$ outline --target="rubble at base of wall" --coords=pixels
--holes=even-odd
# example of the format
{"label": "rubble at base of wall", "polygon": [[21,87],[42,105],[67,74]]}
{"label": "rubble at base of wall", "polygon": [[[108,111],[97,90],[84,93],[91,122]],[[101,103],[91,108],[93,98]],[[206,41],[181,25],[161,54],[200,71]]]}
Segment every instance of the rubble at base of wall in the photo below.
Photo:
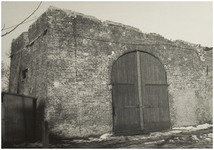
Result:
{"label": "rubble at base of wall", "polygon": [[[60,139],[56,142],[50,141],[49,148],[212,148],[212,142],[213,136],[212,129],[212,125],[207,123],[200,125],[193,127],[193,126],[174,128],[170,130],[159,132],[153,132],[149,134],[140,135],[124,136],[114,136],[113,133],[108,133],[104,134],[97,138],[91,137],[86,138],[82,139]],[[12,148],[30,148],[34,147],[35,148],[42,148],[42,142],[36,142],[34,143],[30,143],[14,144]]]}

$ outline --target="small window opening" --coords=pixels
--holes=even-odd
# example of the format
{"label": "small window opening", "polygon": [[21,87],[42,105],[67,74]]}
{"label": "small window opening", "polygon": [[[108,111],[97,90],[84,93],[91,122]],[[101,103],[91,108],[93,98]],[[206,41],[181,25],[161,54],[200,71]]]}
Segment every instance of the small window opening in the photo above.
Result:
{"label": "small window opening", "polygon": [[26,79],[27,75],[28,69],[24,69],[22,72],[22,79]]}

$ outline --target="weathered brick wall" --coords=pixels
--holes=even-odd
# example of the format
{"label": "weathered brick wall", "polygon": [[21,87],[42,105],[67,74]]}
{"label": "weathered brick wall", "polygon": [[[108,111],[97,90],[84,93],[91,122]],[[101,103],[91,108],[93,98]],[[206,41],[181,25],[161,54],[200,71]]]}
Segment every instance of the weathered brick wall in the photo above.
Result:
{"label": "weathered brick wall", "polygon": [[50,9],[51,16],[54,16],[50,20],[50,24],[51,28],[50,29],[51,35],[49,43],[47,50],[48,50],[48,55],[47,59],[48,63],[48,69],[47,67],[48,72],[47,76],[48,90],[48,107],[46,116],[50,126],[52,133],[53,133],[59,136],[63,135],[68,137],[71,136],[81,136],[78,115],[79,107],[78,109],[77,92],[76,81],[75,46],[75,40],[73,34],[73,16],[68,16],[65,12],[58,10]]}
{"label": "weathered brick wall", "polygon": [[22,33],[16,40],[13,40],[11,47],[11,56],[10,73],[9,88],[9,92],[14,93],[21,93],[21,78],[22,76],[21,72],[23,68],[22,65],[23,65],[22,60],[22,53],[25,49],[25,44],[28,43],[27,32],[24,32],[26,33]]}
{"label": "weathered brick wall", "polygon": [[[37,128],[38,132],[36,137],[41,138],[41,132],[42,122],[44,119],[45,106],[47,94],[47,74],[46,76],[47,68],[47,58],[46,51],[48,35],[46,31],[47,27],[47,21],[43,20],[45,13],[35,23],[30,26],[28,32],[25,33],[12,42],[11,55],[11,69],[10,78],[9,89],[11,93],[17,93],[32,96],[37,98],[37,124],[38,122]],[[23,78],[23,71],[27,68],[26,77],[27,78]]]}
{"label": "weathered brick wall", "polygon": [[[137,50],[149,52],[160,59],[166,69],[169,93],[170,109],[170,113],[172,126],[179,126],[194,125],[212,121],[212,51],[205,51],[200,46],[181,41],[170,41],[157,34],[145,34],[135,28],[108,21],[102,22],[96,18],[65,10],[62,10],[51,7],[29,28],[27,40],[28,46],[22,49],[23,54],[17,54],[13,56],[11,63],[11,71],[15,73],[10,80],[10,86],[11,92],[15,92],[19,82],[17,78],[18,72],[17,67],[21,65],[20,60],[22,57],[24,61],[24,66],[29,68],[28,80],[22,88],[22,93],[33,96],[38,96],[39,102],[43,101],[46,105],[45,110],[41,111],[44,115],[44,119],[49,120],[50,129],[53,134],[64,137],[68,137],[98,135],[112,131],[113,126],[112,113],[111,74],[112,64],[124,53]],[[13,44],[25,42],[20,35]],[[11,51],[18,50],[14,46]]]}
{"label": "weathered brick wall", "polygon": [[[103,88],[96,89],[96,92],[100,93],[104,96],[108,90],[106,84],[110,84],[110,73],[113,62],[124,53],[131,51],[139,50],[148,52],[159,58],[165,67],[167,74],[169,86],[169,91],[171,119],[172,126],[180,126],[195,125],[201,123],[210,122],[212,119],[212,110],[210,106],[212,101],[211,90],[212,85],[210,83],[212,76],[210,71],[210,78],[206,74],[206,61],[210,63],[211,68],[212,57],[208,58],[207,57],[212,55],[205,56],[207,52],[200,46],[181,41],[175,41],[173,42],[166,39],[157,34],[145,34],[132,27],[110,22],[106,22],[102,23],[98,20],[92,19],[87,19],[82,16],[76,16],[76,23],[78,23],[77,34],[78,41],[80,41],[77,45],[80,53],[84,54],[88,53],[88,56],[83,56],[85,65],[77,66],[78,71],[82,66],[85,74],[84,77],[93,83],[104,83]],[[92,67],[94,69],[91,76],[90,71],[86,69]],[[94,93],[93,95],[93,99],[98,99]],[[95,73],[100,72],[104,75],[103,76],[98,74]],[[89,89],[85,88],[85,91],[89,91]],[[97,62],[99,66],[95,66]],[[95,76],[95,80],[91,80]],[[86,79],[83,83],[87,83]],[[88,95],[85,95],[86,98]],[[111,103],[111,96],[110,101]]]}

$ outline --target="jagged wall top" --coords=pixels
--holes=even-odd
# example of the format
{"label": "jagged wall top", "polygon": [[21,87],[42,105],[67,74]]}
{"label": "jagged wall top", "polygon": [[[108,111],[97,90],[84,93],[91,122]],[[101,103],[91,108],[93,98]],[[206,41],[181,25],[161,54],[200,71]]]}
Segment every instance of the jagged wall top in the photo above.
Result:
{"label": "jagged wall top", "polygon": [[[201,46],[198,44],[192,44],[188,42],[179,40],[172,41],[167,39],[160,35],[156,33],[144,33],[139,29],[128,25],[124,25],[124,24],[111,21],[102,21],[92,16],[87,15],[77,12],[71,10],[63,9],[58,8],[53,6],[51,6],[32,24],[31,24],[28,30],[28,33],[29,43],[35,40],[35,38],[39,35],[50,26],[47,18],[53,16],[55,11],[59,11],[63,12],[69,17],[73,16],[73,18],[77,18],[75,17],[80,16],[83,18],[87,18],[85,19],[91,20],[100,24],[104,26],[112,26],[110,25],[117,26],[127,29],[132,30],[139,33],[143,35],[145,39],[146,40],[150,39],[151,40],[166,41],[164,42],[170,43],[174,45],[185,45],[190,48],[196,49],[200,48],[205,49],[205,47]],[[42,30],[40,31],[34,31],[35,29],[38,30]],[[37,32],[42,32],[40,33],[35,33]],[[13,43],[15,41],[14,39]],[[47,17],[44,17],[45,16]],[[45,22],[47,23],[44,23]],[[43,25],[40,25],[41,24]]]}

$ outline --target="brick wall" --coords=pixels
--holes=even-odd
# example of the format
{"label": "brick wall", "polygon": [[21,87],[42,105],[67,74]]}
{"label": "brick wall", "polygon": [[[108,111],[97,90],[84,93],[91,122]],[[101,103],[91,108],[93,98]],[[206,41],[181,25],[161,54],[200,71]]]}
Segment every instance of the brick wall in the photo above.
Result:
{"label": "brick wall", "polygon": [[29,27],[29,31],[24,33],[20,35],[17,39],[13,40],[11,50],[11,68],[9,88],[9,92],[14,93],[18,93],[35,97],[37,97],[37,131],[38,129],[37,135],[39,139],[41,136],[41,124],[44,119],[45,105],[47,97],[47,53],[46,49],[48,41],[48,35],[46,35],[47,28],[48,27],[44,25],[47,24],[47,21],[44,21],[46,14],[45,12],[38,20],[38,21],[33,24]]}
{"label": "brick wall", "polygon": [[[182,41],[171,41],[157,34],[152,33],[148,34],[143,33],[137,29],[132,27],[108,21],[103,22],[93,17],[70,11],[50,7],[34,24],[30,26],[28,33],[23,34],[12,42],[12,55],[14,52],[11,63],[10,91],[16,93],[19,86],[20,88],[20,93],[38,97],[41,107],[40,114],[44,114],[43,119],[49,121],[50,128],[52,133],[58,136],[67,137],[80,137],[94,135],[100,135],[104,133],[111,132],[113,127],[112,112],[111,77],[111,72],[112,64],[116,61],[118,57],[127,52],[138,50],[148,52],[159,58],[166,69],[169,94],[171,123],[173,127],[178,126],[195,125],[212,121],[212,51],[204,51],[204,47]],[[20,71],[24,68],[28,68],[28,76],[26,81],[22,82],[20,78]],[[19,53],[14,51],[20,51]]]}

